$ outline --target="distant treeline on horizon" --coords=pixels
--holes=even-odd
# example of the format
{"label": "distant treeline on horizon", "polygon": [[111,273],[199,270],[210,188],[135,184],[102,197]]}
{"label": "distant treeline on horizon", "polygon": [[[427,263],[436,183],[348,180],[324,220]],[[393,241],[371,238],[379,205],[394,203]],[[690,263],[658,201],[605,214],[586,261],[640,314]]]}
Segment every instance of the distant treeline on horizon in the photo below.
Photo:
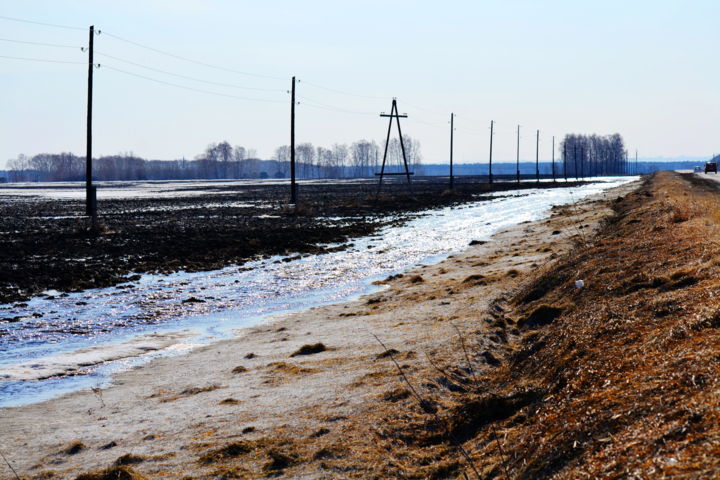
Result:
{"label": "distant treeline on horizon", "polygon": [[[286,145],[277,148],[272,160],[257,159],[254,151],[240,146],[232,147],[227,141],[210,146],[192,160],[146,160],[131,153],[93,158],[93,178],[100,181],[283,178],[290,177],[290,148]],[[565,153],[568,161],[567,168],[563,165],[562,156],[555,162],[555,175],[559,177],[635,174],[649,173],[658,170],[692,169],[702,164],[699,160],[669,161],[629,161],[620,135],[604,137],[569,135],[560,144],[560,151]],[[382,150],[375,141],[360,140],[350,145],[336,144],[331,148],[317,147],[305,142],[296,146],[296,174],[299,179],[372,177],[381,170]],[[85,158],[71,153],[39,154],[32,157],[21,155],[8,162],[8,170],[0,173],[0,182],[30,182],[81,181],[85,179]],[[449,163],[422,164],[419,141],[405,136],[404,144],[410,170],[417,176],[449,176]],[[454,163],[454,174],[460,176],[488,176],[489,163]],[[386,171],[397,172],[402,169],[402,154],[398,139],[389,144]],[[514,162],[493,162],[493,175],[515,175],[519,166]],[[536,171],[536,162],[523,160],[519,165],[521,176],[534,175]],[[553,162],[543,161],[537,164],[540,175],[549,176],[553,173]]]}
{"label": "distant treeline on horizon", "polygon": [[[690,170],[703,164],[698,161],[647,161],[639,160],[636,167],[634,161],[630,163],[627,175],[645,174],[660,170]],[[84,173],[76,178],[61,180],[44,180],[42,172],[31,170],[26,170],[22,172],[0,170],[0,183],[9,182],[80,181],[84,181]],[[259,160],[255,159],[256,167],[260,173],[256,176],[232,177],[227,179],[276,178],[290,178],[287,174],[271,176],[266,172],[282,172],[289,171],[289,162],[279,166],[275,160]],[[488,176],[489,170],[487,163],[465,163],[454,165],[454,176]],[[142,176],[119,178],[105,178],[94,176],[96,180],[104,181],[121,180],[168,180],[219,179],[196,176],[180,175],[176,176],[166,175],[149,176]],[[415,176],[449,176],[449,164],[425,164],[416,169]],[[504,176],[512,176],[516,174],[516,163],[512,162],[493,163],[493,175]],[[346,167],[342,169],[345,174],[329,177],[298,177],[302,178],[362,178],[375,177],[374,172],[368,175],[354,176],[350,167]],[[535,162],[520,162],[521,176],[535,175]],[[539,168],[541,176],[552,176],[552,162],[539,162]],[[561,160],[555,163],[555,173],[557,178],[563,178],[564,174]],[[152,165],[156,162],[171,163],[179,161],[152,160],[147,162]],[[568,173],[568,178],[575,178],[572,174]]]}
{"label": "distant treeline on horizon", "polygon": [[[191,160],[147,160],[130,153],[93,158],[92,178],[101,181],[126,180],[236,179],[247,178],[286,178],[290,176],[290,147],[286,145],[277,148],[272,159],[267,160],[259,159],[253,150],[240,146],[233,147],[227,142],[209,145],[205,151]],[[309,143],[298,144],[295,148],[296,172],[297,178],[352,178],[373,176],[380,168],[383,153],[375,141],[360,140],[349,145],[336,143],[332,148],[316,147]],[[68,153],[50,154],[44,153],[32,157],[21,155],[8,161],[7,182],[78,181],[85,179],[86,157]],[[420,173],[421,160],[420,143],[406,135],[403,140],[405,155],[410,169]],[[388,146],[386,171],[399,171],[403,156],[399,140],[391,139]]]}

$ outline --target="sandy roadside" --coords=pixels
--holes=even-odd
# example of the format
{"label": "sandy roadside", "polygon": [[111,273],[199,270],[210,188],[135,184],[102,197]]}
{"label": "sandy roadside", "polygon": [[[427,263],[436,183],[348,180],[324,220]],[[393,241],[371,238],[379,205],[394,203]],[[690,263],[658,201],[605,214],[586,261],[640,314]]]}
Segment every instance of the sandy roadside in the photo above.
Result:
{"label": "sandy roadside", "polygon": [[[111,466],[123,455],[133,454],[125,459],[150,478],[233,478],[228,472],[218,473],[217,465],[199,460],[205,453],[235,440],[261,440],[265,438],[323,438],[323,443],[343,435],[352,422],[382,402],[392,402],[392,391],[402,386],[395,367],[373,335],[398,352],[394,356],[410,378],[428,363],[427,357],[442,358],[448,345],[458,344],[457,329],[473,332],[473,348],[482,353],[489,369],[513,340],[498,337],[486,312],[509,308],[502,299],[521,285],[526,275],[569,249],[580,235],[589,235],[601,220],[612,213],[605,202],[636,188],[631,183],[571,206],[555,208],[550,218],[501,231],[487,243],[474,245],[436,265],[419,266],[387,282],[386,289],[353,302],[311,309],[240,332],[236,338],[204,347],[182,356],[161,359],[117,376],[114,385],[100,392],[80,391],[44,403],[0,410],[0,445],[5,456],[21,476],[44,478],[73,478],[79,472]],[[273,470],[291,477],[336,478],[341,474],[316,470],[311,462],[294,461]],[[274,458],[265,451],[249,459],[237,476],[262,476]],[[327,349],[315,354],[291,356],[304,345],[322,343]],[[3,478],[15,478],[5,464],[0,464]]]}

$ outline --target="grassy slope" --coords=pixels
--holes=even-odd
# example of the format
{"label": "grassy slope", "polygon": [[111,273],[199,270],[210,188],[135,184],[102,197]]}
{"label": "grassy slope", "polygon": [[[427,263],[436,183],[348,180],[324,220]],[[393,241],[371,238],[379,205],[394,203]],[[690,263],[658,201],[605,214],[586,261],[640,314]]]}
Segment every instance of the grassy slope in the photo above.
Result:
{"label": "grassy slope", "polygon": [[[529,393],[528,406],[518,401],[503,414],[507,418],[493,422],[502,441],[509,476],[519,478],[660,478],[716,478],[720,473],[720,311],[717,297],[720,271],[718,193],[715,186],[663,171],[647,181],[643,188],[615,202],[616,214],[598,234],[544,272],[515,298],[521,329],[528,332],[511,362],[485,380],[505,401]],[[468,444],[480,470],[499,475],[497,442],[492,442],[492,430],[476,420],[485,414],[466,400],[457,410],[466,414],[457,428],[470,430]],[[586,288],[575,288],[576,279],[585,280]]]}

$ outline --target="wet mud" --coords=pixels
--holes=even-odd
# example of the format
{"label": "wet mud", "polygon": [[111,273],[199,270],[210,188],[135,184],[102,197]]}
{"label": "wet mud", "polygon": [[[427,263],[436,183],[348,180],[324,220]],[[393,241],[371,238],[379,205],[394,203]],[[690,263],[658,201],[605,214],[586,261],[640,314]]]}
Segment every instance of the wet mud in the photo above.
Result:
{"label": "wet mud", "polygon": [[[211,270],[261,257],[318,253],[343,247],[350,239],[368,235],[393,222],[401,222],[426,209],[481,200],[493,191],[538,187],[535,182],[489,184],[469,181],[458,183],[453,191],[447,190],[446,180],[426,179],[415,182],[411,191],[404,185],[388,185],[377,198],[377,183],[368,181],[304,184],[299,185],[300,202],[296,205],[288,205],[288,186],[266,184],[250,185],[225,183],[203,188],[208,194],[201,196],[184,196],[180,188],[176,197],[108,199],[100,198],[98,204],[99,218],[95,224],[84,216],[84,203],[80,201],[21,196],[0,198],[0,303],[19,302],[51,289],[63,292],[110,286],[136,279],[138,273]],[[542,183],[543,188],[552,188],[552,183]],[[564,182],[554,186],[578,185]]]}

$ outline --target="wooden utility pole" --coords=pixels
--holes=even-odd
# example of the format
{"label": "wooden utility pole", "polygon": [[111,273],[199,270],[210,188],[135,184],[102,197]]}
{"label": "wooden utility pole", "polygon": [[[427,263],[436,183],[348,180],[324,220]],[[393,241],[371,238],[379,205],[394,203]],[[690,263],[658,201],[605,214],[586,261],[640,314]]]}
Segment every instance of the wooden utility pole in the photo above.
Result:
{"label": "wooden utility pole", "polygon": [[454,187],[453,164],[453,150],[454,128],[454,115],[455,114],[451,113],[450,122],[450,131],[451,129],[450,136],[450,189],[451,191]]}
{"label": "wooden utility pole", "polygon": [[520,175],[519,160],[519,156],[520,134],[520,125],[518,125],[517,130],[517,137],[516,158],[516,180],[519,185],[520,182]]}
{"label": "wooden utility pole", "polygon": [[630,166],[630,162],[627,160],[629,159],[627,150],[625,150],[625,162],[623,165],[623,175],[627,175],[630,170],[628,167],[629,164]]}
{"label": "wooden utility pole", "polygon": [[539,168],[539,130],[537,130],[536,133],[536,181],[538,184],[540,179]]}
{"label": "wooden utility pole", "polygon": [[491,120],[490,131],[490,137],[489,160],[489,184],[493,184],[492,164],[493,142],[493,136],[494,122],[495,121]]}
{"label": "wooden utility pole", "polygon": [[563,172],[565,181],[567,184],[567,144],[566,146],[567,136],[565,140],[563,143]]}
{"label": "wooden utility pole", "polygon": [[574,159],[575,175],[576,181],[579,180],[579,172],[577,154],[577,145],[574,141],[573,146],[573,155]]}
{"label": "wooden utility pole", "polygon": [[94,26],[90,26],[89,29],[88,86],[87,109],[86,144],[86,215],[96,218],[97,214],[97,202],[96,189],[92,183],[92,115],[93,93],[93,75],[94,67],[93,52],[94,44]]}
{"label": "wooden utility pole", "polygon": [[556,181],[555,162],[555,138],[556,137],[552,136],[552,173],[553,183],[557,182]]}
{"label": "wooden utility pole", "polygon": [[290,159],[291,181],[291,195],[290,204],[297,204],[296,168],[295,159],[295,103],[296,105],[295,96],[295,91],[296,79],[294,75],[292,78],[291,97],[291,127],[290,150]]}

